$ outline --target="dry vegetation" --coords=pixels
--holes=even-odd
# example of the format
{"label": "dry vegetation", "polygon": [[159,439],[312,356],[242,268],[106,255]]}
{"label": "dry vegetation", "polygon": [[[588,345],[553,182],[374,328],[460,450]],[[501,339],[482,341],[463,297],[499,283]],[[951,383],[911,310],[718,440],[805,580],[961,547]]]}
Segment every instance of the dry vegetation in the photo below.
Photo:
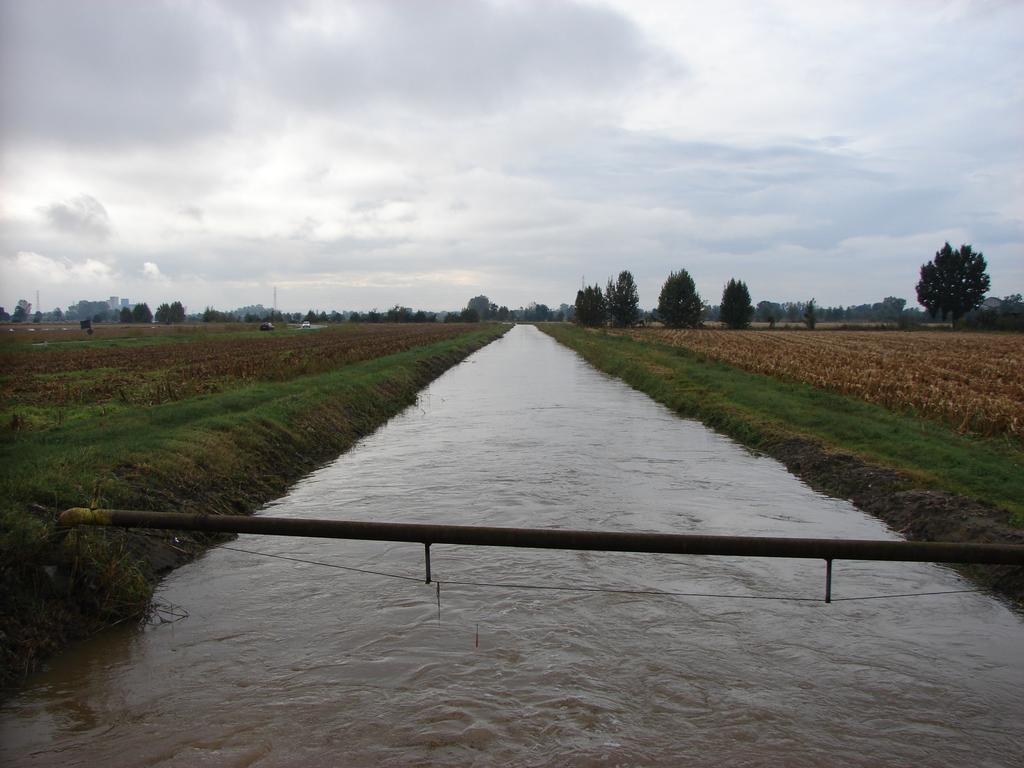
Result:
{"label": "dry vegetation", "polygon": [[895,333],[847,331],[821,332],[640,329],[620,332],[641,339],[667,343],[754,372],[798,381],[853,396],[894,409],[940,420],[964,432],[974,432],[988,436],[1007,434],[1024,438],[1024,336],[939,332]]}
{"label": "dry vegetation", "polygon": [[217,392],[257,381],[282,381],[452,338],[467,332],[467,326],[458,324],[347,325],[319,330],[280,330],[269,333],[231,331],[225,328],[185,327],[165,333],[105,328],[87,341],[79,330],[33,334],[33,341],[47,340],[45,345],[4,338],[0,352],[2,364],[0,407],[35,405],[53,407],[113,403],[148,405],[183,399],[199,394]]}

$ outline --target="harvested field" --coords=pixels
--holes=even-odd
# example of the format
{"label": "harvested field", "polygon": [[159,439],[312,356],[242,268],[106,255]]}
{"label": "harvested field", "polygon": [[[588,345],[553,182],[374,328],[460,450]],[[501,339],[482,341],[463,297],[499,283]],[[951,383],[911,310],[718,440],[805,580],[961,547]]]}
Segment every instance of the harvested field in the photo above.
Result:
{"label": "harvested field", "polygon": [[751,372],[793,380],[856,397],[897,410],[944,422],[962,432],[971,432],[987,436],[1008,435],[1024,439],[1024,335],[939,332],[884,332],[834,331],[828,332],[635,329],[612,332],[640,339],[682,347],[704,357],[719,360]]}
{"label": "harvested field", "polygon": [[268,332],[179,327],[174,334],[145,333],[98,335],[83,341],[81,332],[57,332],[47,335],[47,345],[6,342],[0,349],[2,368],[0,410],[5,412],[15,406],[68,407],[109,404],[152,405],[226,390],[258,381],[286,381],[304,375],[320,373],[349,364],[399,352],[465,334],[471,328],[460,324],[356,324],[313,330]]}

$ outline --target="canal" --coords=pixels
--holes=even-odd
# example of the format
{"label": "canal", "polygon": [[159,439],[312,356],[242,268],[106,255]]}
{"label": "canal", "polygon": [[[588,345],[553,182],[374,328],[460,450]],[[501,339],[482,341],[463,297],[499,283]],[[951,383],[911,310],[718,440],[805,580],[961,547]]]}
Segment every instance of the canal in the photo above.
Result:
{"label": "canal", "polygon": [[[110,630],[56,659],[0,710],[0,761],[6,765],[259,766],[556,765],[560,766],[707,765],[872,766],[882,764],[1002,766],[1021,760],[1024,701],[1024,621],[945,567],[917,564],[836,562],[832,605],[822,603],[824,567],[820,562],[433,546],[432,567],[440,586],[422,584],[422,546],[244,536],[171,574],[157,593],[169,622]],[[459,524],[806,537],[898,538],[848,503],[815,493],[776,463],[673,413],[591,367],[533,327],[518,326],[424,389],[418,403],[263,511],[278,516]],[[947,594],[867,599],[911,593]]]}

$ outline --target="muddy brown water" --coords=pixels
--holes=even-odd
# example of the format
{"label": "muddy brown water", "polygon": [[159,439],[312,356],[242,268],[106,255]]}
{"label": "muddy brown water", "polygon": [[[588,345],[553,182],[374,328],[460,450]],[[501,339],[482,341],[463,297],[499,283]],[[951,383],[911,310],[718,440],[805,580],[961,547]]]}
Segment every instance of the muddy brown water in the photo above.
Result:
{"label": "muddy brown water", "polygon": [[[55,660],[0,710],[0,762],[6,765],[96,766],[461,765],[645,766],[650,765],[1019,765],[1024,744],[1024,621],[999,601],[973,593],[833,602],[749,598],[822,597],[824,564],[804,561],[432,547],[434,575],[441,581],[440,610],[435,586],[236,551],[259,552],[420,578],[423,551],[415,545],[244,536],[170,575],[159,590],[159,601],[189,615],[177,622],[108,631]],[[433,383],[412,408],[265,510],[267,514],[343,519],[816,537],[897,538],[847,503],[811,491],[774,460],[757,456],[599,373],[532,327],[518,327]],[[835,563],[836,598],[967,590],[973,587],[950,570],[929,564]],[[736,597],[656,597],[631,594],[445,585],[445,580],[728,595]]]}

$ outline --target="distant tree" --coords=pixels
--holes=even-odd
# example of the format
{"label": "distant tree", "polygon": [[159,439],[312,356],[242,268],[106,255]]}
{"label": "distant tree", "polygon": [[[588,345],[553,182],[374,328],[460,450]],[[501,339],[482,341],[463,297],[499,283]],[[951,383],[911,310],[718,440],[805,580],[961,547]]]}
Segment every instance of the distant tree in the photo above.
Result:
{"label": "distant tree", "polygon": [[224,323],[237,321],[237,317],[231,312],[224,312],[216,310],[208,306],[198,318],[200,320],[205,323],[213,322]]}
{"label": "distant tree", "polygon": [[532,322],[538,322],[549,321],[552,316],[550,308],[545,304],[541,303],[531,302],[523,312],[523,319]]}
{"label": "distant tree", "polygon": [[477,310],[470,307],[465,307],[459,315],[459,322],[472,323],[480,322],[480,316]]}
{"label": "distant tree", "polygon": [[478,320],[486,320],[491,318],[491,303],[488,297],[484,295],[480,295],[470,299],[467,305],[467,309],[472,309],[477,312]]}
{"label": "distant tree", "polygon": [[17,304],[13,314],[11,318],[12,322],[19,323],[26,322],[28,321],[31,308],[31,303],[24,299],[20,299]]}
{"label": "distant tree", "polygon": [[507,306],[502,305],[498,309],[495,316],[498,321],[503,322],[507,322],[510,318],[510,311]]}
{"label": "distant tree", "polygon": [[42,322],[42,312],[38,310],[33,315],[32,323],[38,324]]}
{"label": "distant tree", "polygon": [[146,302],[142,302],[135,305],[132,310],[133,321],[137,323],[151,323],[153,320],[153,314]]}
{"label": "distant tree", "polygon": [[58,306],[52,313],[54,321],[59,322],[64,320],[64,313]]}
{"label": "distant tree", "polygon": [[740,329],[749,327],[751,319],[754,314],[754,308],[751,303],[749,291],[745,283],[731,278],[724,288],[719,314],[720,319],[733,329]]}
{"label": "distant tree", "polygon": [[387,322],[394,323],[402,323],[411,322],[413,317],[413,313],[411,309],[407,307],[403,307],[399,305],[396,305],[387,311]]}
{"label": "distant tree", "polygon": [[185,321],[185,313],[184,308],[179,300],[169,304],[165,302],[159,305],[154,316],[156,321],[163,324],[180,323]]}
{"label": "distant tree", "polygon": [[894,320],[898,322],[902,321],[902,316],[906,303],[906,299],[889,296],[882,300],[881,313],[888,319]]}
{"label": "distant tree", "polygon": [[316,311],[311,308],[306,314],[303,319],[309,322],[317,322],[318,318]]}
{"label": "distant tree", "polygon": [[767,322],[773,325],[776,320],[783,316],[784,311],[781,305],[775,302],[767,301],[762,301],[757,304],[755,316],[758,321]]}
{"label": "distant tree", "polygon": [[805,306],[803,317],[805,323],[809,330],[814,330],[817,322],[817,311],[816,302],[813,297]]}
{"label": "distant tree", "polygon": [[119,314],[119,323],[133,323],[133,318],[132,311],[127,307],[122,307]]}
{"label": "distant tree", "polygon": [[916,287],[918,302],[927,309],[933,318],[939,313],[944,321],[950,314],[954,324],[967,312],[979,306],[990,286],[990,279],[986,272],[987,265],[981,252],[974,253],[971,245],[964,244],[955,252],[947,241],[941,250],[937,251],[933,260],[922,265],[920,272],[920,280]]}
{"label": "distant tree", "polygon": [[6,311],[4,307],[0,307],[0,322],[7,322],[11,320],[11,315]]}
{"label": "distant tree", "polygon": [[604,296],[599,285],[595,284],[578,291],[575,302],[575,322],[582,326],[589,327],[599,327],[605,325],[607,318],[607,309]]}
{"label": "distant tree", "polygon": [[1017,294],[1007,295],[1002,298],[1002,312],[1008,312],[1021,313],[1024,309],[1024,296],[1018,292]]}
{"label": "distant tree", "polygon": [[605,297],[608,316],[613,325],[623,327],[629,327],[635,325],[640,318],[638,294],[633,275],[627,270],[620,272],[614,283],[610,277],[606,286]]}
{"label": "distant tree", "polygon": [[699,325],[703,307],[701,298],[697,291],[693,280],[686,270],[682,269],[678,273],[672,272],[664,283],[659,296],[658,313],[662,321],[669,327],[693,327]]}

